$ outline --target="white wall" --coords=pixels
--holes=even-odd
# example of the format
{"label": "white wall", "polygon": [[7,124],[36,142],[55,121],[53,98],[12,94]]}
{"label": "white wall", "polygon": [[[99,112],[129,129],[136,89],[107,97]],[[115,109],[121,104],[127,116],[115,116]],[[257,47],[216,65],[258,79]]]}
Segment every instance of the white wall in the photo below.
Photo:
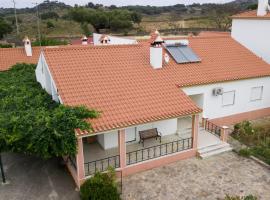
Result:
{"label": "white wall", "polygon": [[35,71],[37,81],[41,84],[42,88],[45,89],[48,94],[52,95],[52,99],[57,102],[62,102],[60,97],[57,92],[57,88],[55,83],[52,77],[48,66],[44,57],[43,53],[42,52],[39,58],[38,64]]}
{"label": "white wall", "polygon": [[[145,130],[153,128],[157,128],[160,133],[161,131],[162,135],[162,136],[174,134],[177,132],[177,119],[168,119],[170,120],[165,120],[157,122],[150,123],[136,126],[137,127],[131,127],[126,129],[126,142],[138,142],[139,140],[139,131]],[[116,131],[113,131],[98,135],[97,139],[100,144],[104,149],[108,149],[113,148],[118,146],[118,132]],[[134,137],[136,132],[136,138]]]}
{"label": "white wall", "polygon": [[[112,36],[108,36],[110,40],[111,41],[107,44],[112,45],[128,44],[137,44],[137,41],[133,39],[124,38]],[[95,33],[93,35],[93,39],[94,45],[102,45],[99,40],[102,35],[103,34],[99,34]]]}
{"label": "white wall", "polygon": [[264,60],[270,64],[270,19],[262,20],[264,19],[255,20],[257,19],[233,19],[232,26],[232,38],[233,38],[258,56],[263,58]]}
{"label": "white wall", "polygon": [[[266,77],[262,78],[250,79],[228,82],[198,86],[188,87],[182,88],[184,92],[188,95],[203,94],[203,116],[210,118],[217,118],[231,115],[244,112],[270,107],[270,77]],[[212,89],[218,87],[222,87],[224,90],[224,92],[235,90],[235,101],[234,105],[224,106],[222,104],[222,96],[212,96]],[[251,94],[251,88],[259,86],[263,86],[263,93],[262,100],[252,101],[250,100]]]}

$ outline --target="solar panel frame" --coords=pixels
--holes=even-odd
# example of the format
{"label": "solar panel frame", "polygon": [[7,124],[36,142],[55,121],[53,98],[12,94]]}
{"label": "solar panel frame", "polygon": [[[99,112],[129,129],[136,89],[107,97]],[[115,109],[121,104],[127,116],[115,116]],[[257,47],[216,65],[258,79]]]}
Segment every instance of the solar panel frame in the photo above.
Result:
{"label": "solar panel frame", "polygon": [[191,63],[200,62],[201,60],[193,51],[189,46],[183,46],[185,45],[179,46],[175,46],[177,45],[171,46],[173,45],[167,45],[166,48],[167,50],[178,64],[187,63]]}

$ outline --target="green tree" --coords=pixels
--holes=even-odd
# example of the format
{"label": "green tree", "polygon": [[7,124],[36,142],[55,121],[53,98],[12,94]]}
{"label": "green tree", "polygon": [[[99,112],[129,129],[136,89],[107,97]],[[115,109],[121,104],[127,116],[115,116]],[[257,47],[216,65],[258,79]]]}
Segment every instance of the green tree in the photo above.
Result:
{"label": "green tree", "polygon": [[12,28],[4,19],[0,17],[0,39],[4,39],[2,38],[7,34],[12,32]]}
{"label": "green tree", "polygon": [[55,12],[45,12],[47,13],[42,13],[41,15],[41,19],[45,20],[48,19],[53,19],[57,20],[59,17],[59,15]]}
{"label": "green tree", "polygon": [[0,73],[0,148],[1,152],[6,151],[22,153],[38,156],[44,158],[57,157],[76,154],[76,138],[74,130],[78,128],[84,130],[91,130],[91,124],[85,121],[85,119],[98,117],[98,113],[94,110],[89,110],[83,106],[77,107],[71,107],[59,104],[53,101],[50,95],[49,95],[44,91],[36,80],[35,75],[35,65],[21,64],[17,64],[7,71]]}
{"label": "green tree", "polygon": [[49,21],[47,23],[47,27],[48,29],[55,28],[55,26],[53,22]]}

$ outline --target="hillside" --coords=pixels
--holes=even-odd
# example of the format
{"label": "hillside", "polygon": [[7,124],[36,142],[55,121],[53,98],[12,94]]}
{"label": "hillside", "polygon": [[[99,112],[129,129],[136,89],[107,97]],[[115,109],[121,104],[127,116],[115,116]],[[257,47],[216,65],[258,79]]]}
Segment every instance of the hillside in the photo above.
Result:
{"label": "hillside", "polygon": [[[179,4],[172,6],[154,7],[156,6],[127,6],[121,7],[111,6],[107,7],[99,4],[88,3],[85,7],[89,9],[96,9],[105,11],[107,10],[124,9],[142,14],[142,20],[139,25],[135,25],[133,29],[128,31],[118,31],[113,34],[128,34],[130,35],[139,34],[143,35],[156,28],[168,34],[173,34],[177,32],[186,30],[190,31],[200,29],[227,29],[227,25],[226,27],[216,23],[215,18],[220,16],[224,18],[236,13],[247,9],[251,5],[256,4],[257,0],[237,0],[224,4],[195,4],[189,5]],[[68,5],[54,1],[45,1],[38,6],[40,16],[46,13],[57,13],[57,18],[52,17],[52,18],[41,19],[41,33],[47,37],[61,38],[65,38],[69,39],[75,37],[80,37],[84,32],[80,23],[71,20],[68,16],[68,11],[73,8]],[[36,7],[28,8],[17,9],[17,12],[19,24],[19,36],[16,35],[14,13],[14,9],[10,8],[0,8],[0,17],[4,17],[13,27],[13,32],[7,35],[6,39],[13,40],[17,38],[22,38],[26,35],[32,38],[37,37],[37,22]],[[91,32],[95,31],[92,26],[87,25]],[[110,30],[103,30],[107,32],[113,32]]]}

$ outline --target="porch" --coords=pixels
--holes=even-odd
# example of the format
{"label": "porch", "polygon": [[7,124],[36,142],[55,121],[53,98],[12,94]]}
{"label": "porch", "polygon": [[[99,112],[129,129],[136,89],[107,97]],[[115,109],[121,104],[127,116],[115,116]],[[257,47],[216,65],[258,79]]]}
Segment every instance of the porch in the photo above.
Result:
{"label": "porch", "polygon": [[[150,124],[139,125],[135,127],[129,127],[125,129],[104,133],[83,138],[78,138],[78,154],[76,159],[70,159],[70,162],[75,170],[79,181],[79,183],[98,171],[102,172],[107,170],[109,166],[112,167],[119,171],[127,171],[123,174],[129,174],[148,169],[168,163],[195,156],[198,149],[201,149],[212,145],[221,144],[223,139],[224,132],[221,128],[203,120],[199,128],[199,115],[192,115],[194,116],[189,116],[157,122]],[[156,138],[147,139],[144,144],[140,143],[140,132],[151,128],[158,129],[161,135],[161,141]]]}
{"label": "porch", "polygon": [[[190,136],[185,138],[181,137],[177,134],[169,135],[162,137],[161,142],[153,138],[146,141],[144,146],[138,142],[126,143],[126,166],[130,165],[171,154],[190,149],[192,148],[192,142],[191,131]],[[120,161],[119,148],[117,147],[104,150],[101,145],[96,141],[92,143],[85,141],[84,144],[84,156],[85,162],[84,166],[85,170],[85,176],[91,175],[98,171],[105,171],[110,166],[116,169],[120,167]]]}

